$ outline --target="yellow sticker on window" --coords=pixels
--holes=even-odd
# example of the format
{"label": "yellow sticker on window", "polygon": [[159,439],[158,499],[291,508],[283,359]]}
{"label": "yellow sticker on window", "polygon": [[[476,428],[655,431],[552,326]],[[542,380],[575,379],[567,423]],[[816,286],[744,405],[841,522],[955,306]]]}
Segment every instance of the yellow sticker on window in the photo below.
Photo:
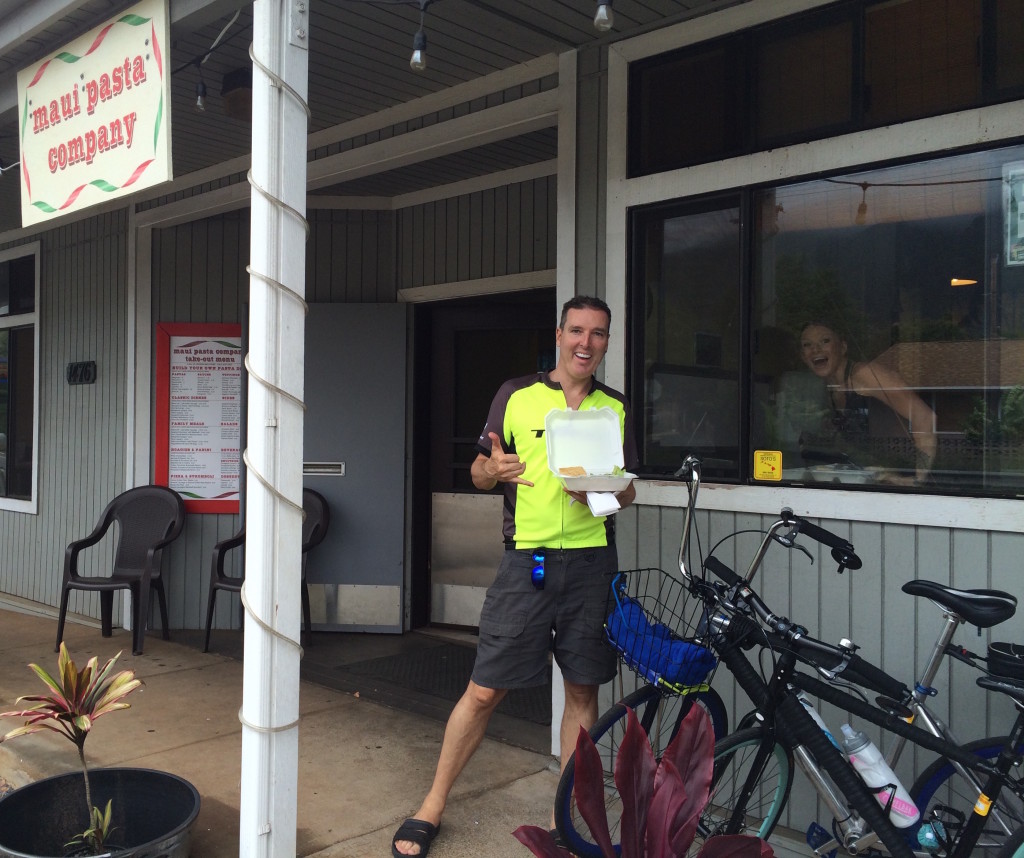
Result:
{"label": "yellow sticker on window", "polygon": [[753,475],[755,480],[778,481],[782,480],[782,451],[769,451],[759,450],[754,452],[753,465]]}
{"label": "yellow sticker on window", "polygon": [[984,794],[980,794],[978,799],[974,807],[974,812],[981,816],[987,816],[991,807],[991,800]]}

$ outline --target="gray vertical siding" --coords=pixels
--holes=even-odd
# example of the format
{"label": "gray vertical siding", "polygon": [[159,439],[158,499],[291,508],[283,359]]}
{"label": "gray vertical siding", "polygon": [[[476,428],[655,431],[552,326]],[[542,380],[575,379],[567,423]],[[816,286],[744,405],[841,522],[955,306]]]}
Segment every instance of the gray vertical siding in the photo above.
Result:
{"label": "gray vertical siding", "polygon": [[[248,211],[240,211],[153,232],[152,263],[153,323],[241,323],[248,279],[244,269],[248,262],[250,237]],[[190,514],[183,535],[165,552],[164,565],[171,628],[201,628],[204,623],[210,556],[214,544],[234,533],[238,526],[238,515]],[[229,598],[222,598],[218,607],[218,616],[226,616],[231,607]],[[147,371],[155,373],[155,363]]]}
{"label": "gray vertical siding", "polygon": [[400,209],[397,214],[396,239],[398,289],[547,270],[556,267],[556,176],[550,176]]}
{"label": "gray vertical siding", "polygon": [[[10,513],[0,514],[0,591],[49,606],[58,606],[64,549],[68,542],[90,532],[105,504],[125,486],[127,321],[126,268],[126,210],[117,210],[49,231],[40,237],[38,329],[40,349],[39,377],[40,403],[38,514]],[[71,386],[64,381],[66,363],[93,359],[98,367],[96,384]],[[110,568],[110,546],[102,544],[81,557],[86,571]],[[94,594],[73,594],[69,610],[98,616],[98,597]]]}
{"label": "gray vertical siding", "polygon": [[[912,686],[942,626],[941,612],[930,602],[904,594],[900,587],[911,579],[926,579],[961,588],[994,588],[1023,596],[1024,535],[902,525],[821,520],[819,524],[851,541],[864,561],[863,569],[838,575],[829,552],[805,540],[814,557],[813,565],[803,553],[772,546],[753,585],[774,610],[807,627],[811,634],[833,642],[847,636],[861,647],[859,654]],[[949,659],[934,684],[940,692],[928,705],[964,741],[1005,733],[1015,715],[1006,697],[984,693],[974,685],[979,672]],[[619,560],[621,569],[653,567],[676,571],[683,509],[635,505],[619,514]],[[768,515],[698,511],[695,537],[705,552],[729,534],[743,530],[764,531],[775,519]],[[983,655],[990,640],[1024,641],[1024,608],[1012,620],[980,635],[971,627],[963,626],[953,640]],[[814,816],[816,796],[799,774],[795,781],[786,824],[802,832],[813,819],[830,819],[822,805]],[[722,543],[715,553],[725,563],[744,573],[760,538],[760,533],[746,533]],[[748,699],[735,687],[726,671],[720,668],[712,683],[729,705],[731,725],[752,707]],[[914,771],[921,771],[933,758],[927,752],[906,753],[897,771],[909,789]],[[829,704],[817,708],[834,733],[850,717]],[[875,727],[860,725],[885,750],[886,744]]]}
{"label": "gray vertical siding", "polygon": [[314,210],[309,213],[311,230],[307,250],[306,297],[309,303],[394,303],[398,297],[395,278],[394,213],[389,211]]}

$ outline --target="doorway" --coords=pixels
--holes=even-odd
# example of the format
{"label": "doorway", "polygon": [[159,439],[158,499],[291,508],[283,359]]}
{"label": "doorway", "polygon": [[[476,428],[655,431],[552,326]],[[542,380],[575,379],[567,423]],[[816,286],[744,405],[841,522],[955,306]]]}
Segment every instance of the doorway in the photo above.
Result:
{"label": "doorway", "polygon": [[480,492],[471,485],[470,468],[476,454],[475,447],[492,399],[502,381],[555,366],[556,297],[554,287],[419,305],[415,309],[413,491],[411,587],[411,627],[434,625],[476,630],[485,591],[494,575],[503,547],[501,536],[502,492]]}

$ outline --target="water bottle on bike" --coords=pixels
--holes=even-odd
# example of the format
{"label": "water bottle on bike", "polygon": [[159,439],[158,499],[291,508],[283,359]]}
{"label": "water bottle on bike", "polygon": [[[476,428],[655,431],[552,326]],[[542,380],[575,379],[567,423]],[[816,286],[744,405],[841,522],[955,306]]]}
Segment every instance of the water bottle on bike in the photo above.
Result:
{"label": "water bottle on bike", "polygon": [[902,785],[877,748],[864,732],[855,730],[848,724],[843,724],[841,728],[844,736],[843,748],[853,766],[867,785],[874,791],[879,802],[883,807],[888,809],[890,819],[897,828],[906,828],[912,826],[920,818],[920,813],[907,791]]}

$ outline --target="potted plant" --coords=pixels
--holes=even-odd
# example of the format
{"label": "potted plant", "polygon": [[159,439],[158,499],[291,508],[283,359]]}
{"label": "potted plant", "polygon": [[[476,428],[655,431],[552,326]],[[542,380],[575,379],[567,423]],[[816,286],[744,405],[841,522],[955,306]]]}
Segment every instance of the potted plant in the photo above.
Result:
{"label": "potted plant", "polygon": [[25,718],[24,724],[0,737],[0,742],[46,729],[68,738],[78,750],[82,771],[47,778],[17,789],[0,800],[0,857],[5,858],[57,858],[68,855],[153,856],[184,858],[188,855],[189,832],[199,810],[199,794],[191,784],[170,773],[136,768],[102,768],[89,771],[83,746],[97,718],[130,707],[124,698],[143,685],[131,670],[113,671],[120,652],[100,667],[95,656],[79,671],[62,642],[56,678],[36,664],[28,665],[46,685],[49,693],[19,697],[17,703],[33,704],[24,709],[0,713],[0,717]]}
{"label": "potted plant", "polygon": [[[627,727],[616,759],[614,777],[622,801],[620,850],[613,844],[606,813],[604,772],[599,753],[587,731],[581,728],[576,747],[576,769],[573,792],[579,811],[605,858],[673,858],[690,855],[701,813],[707,803],[712,783],[714,739],[708,716],[700,706],[692,706],[660,761],[656,761],[649,743],[632,710],[627,712]],[[760,838],[743,835],[725,835],[709,838],[694,855],[698,858],[772,858],[774,851]],[[571,852],[557,845],[554,834],[535,826],[522,826],[512,833],[539,858],[570,858]]]}

